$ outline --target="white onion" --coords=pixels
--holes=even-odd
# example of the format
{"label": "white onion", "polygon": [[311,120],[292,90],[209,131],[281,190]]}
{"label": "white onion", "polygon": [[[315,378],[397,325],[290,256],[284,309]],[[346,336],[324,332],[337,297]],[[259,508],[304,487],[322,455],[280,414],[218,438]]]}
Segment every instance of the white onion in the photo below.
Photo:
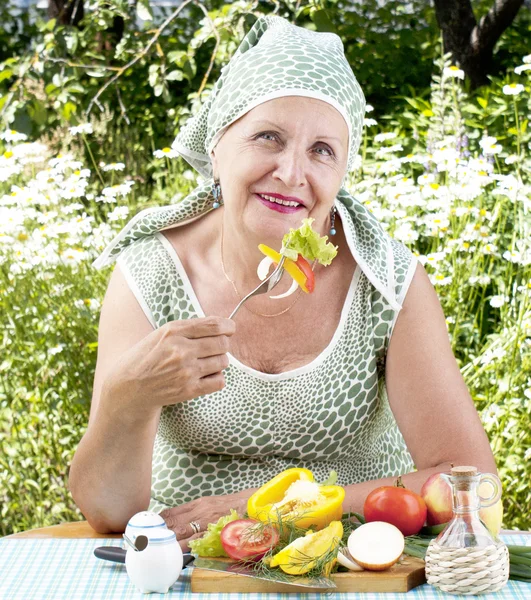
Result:
{"label": "white onion", "polygon": [[289,289],[284,293],[279,295],[274,296],[270,296],[271,299],[279,299],[284,298],[294,293],[298,286],[298,284],[294,279]]}
{"label": "white onion", "polygon": [[353,560],[347,548],[344,548],[343,551],[339,551],[337,557],[338,562],[344,567],[350,570],[355,571],[363,571],[364,569]]}
{"label": "white onion", "polygon": [[397,562],[403,553],[405,544],[404,537],[398,528],[388,523],[376,521],[364,524],[359,527],[350,534],[348,541],[348,549],[355,562],[365,569],[378,571],[387,569]]}
{"label": "white onion", "polygon": [[268,276],[271,265],[275,262],[269,256],[265,256],[259,264],[257,270],[257,274],[260,280],[262,281]]}

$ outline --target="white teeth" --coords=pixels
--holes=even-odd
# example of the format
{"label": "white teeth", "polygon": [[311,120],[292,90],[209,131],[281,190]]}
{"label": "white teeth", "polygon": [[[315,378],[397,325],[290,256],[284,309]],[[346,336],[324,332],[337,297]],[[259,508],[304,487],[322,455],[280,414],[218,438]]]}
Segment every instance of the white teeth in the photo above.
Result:
{"label": "white teeth", "polygon": [[260,195],[261,197],[271,202],[272,202],[286,206],[296,207],[300,205],[300,203],[292,201],[283,200],[269,196],[261,194]]}

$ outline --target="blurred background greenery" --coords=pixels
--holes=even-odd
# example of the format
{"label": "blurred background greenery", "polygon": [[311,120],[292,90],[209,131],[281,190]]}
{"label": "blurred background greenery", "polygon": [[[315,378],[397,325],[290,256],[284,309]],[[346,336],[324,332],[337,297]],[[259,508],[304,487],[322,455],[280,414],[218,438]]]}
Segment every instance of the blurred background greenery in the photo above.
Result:
{"label": "blurred background greenery", "polygon": [[[370,105],[362,155],[348,187],[425,263],[443,304],[454,351],[487,430],[504,485],[505,527],[530,528],[531,482],[529,416],[531,409],[531,320],[530,179],[530,53],[531,17],[528,2],[506,0],[503,24],[492,15],[493,0],[470,2],[305,0],[293,1],[182,2],[163,6],[147,0],[50,0],[47,7],[22,8],[12,0],[0,4],[0,114],[5,132],[0,143],[0,345],[0,535],[82,518],[67,490],[68,467],[87,423],[97,348],[98,315],[110,272],[96,272],[90,264],[131,215],[149,206],[177,202],[197,184],[197,177],[170,149],[177,131],[209,92],[221,69],[259,15],[275,13],[308,28],[337,33]],[[455,43],[457,5],[473,13],[479,47]]]}

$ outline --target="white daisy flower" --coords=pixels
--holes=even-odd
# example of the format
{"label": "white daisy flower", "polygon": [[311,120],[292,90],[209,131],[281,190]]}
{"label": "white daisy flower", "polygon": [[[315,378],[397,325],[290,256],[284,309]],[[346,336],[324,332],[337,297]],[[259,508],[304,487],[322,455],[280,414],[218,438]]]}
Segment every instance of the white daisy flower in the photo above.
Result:
{"label": "white daisy flower", "polygon": [[523,72],[529,70],[531,70],[531,64],[524,64],[519,66],[514,69],[515,74],[519,75]]}
{"label": "white daisy flower", "polygon": [[82,134],[86,133],[87,134],[91,134],[93,133],[93,129],[92,124],[88,123],[84,123],[86,124],[82,124],[72,127],[69,128],[69,132],[73,135]]}
{"label": "white daisy flower", "polygon": [[493,295],[489,301],[490,306],[494,307],[495,308],[499,308],[505,304],[509,301],[508,297],[504,295]]}
{"label": "white daisy flower", "polygon": [[364,118],[364,125],[367,127],[375,126],[377,125],[377,121],[375,119],[369,118]]}
{"label": "white daisy flower", "polygon": [[108,164],[100,165],[104,172],[112,171],[122,171],[126,168],[124,163],[112,163]]}
{"label": "white daisy flower", "polygon": [[453,65],[449,67],[445,67],[443,71],[443,77],[448,77],[457,78],[463,80],[464,80],[465,76],[465,74],[463,70],[458,68],[458,67]]}
{"label": "white daisy flower", "polygon": [[510,262],[515,263],[520,263],[522,260],[522,255],[520,252],[516,251],[507,251],[502,254],[504,259]]}
{"label": "white daisy flower", "polygon": [[[365,112],[368,113],[373,111],[374,109],[374,107],[372,105],[368,104],[366,104],[365,108]],[[524,61],[525,63],[525,58]]]}
{"label": "white daisy flower", "polygon": [[2,134],[0,134],[0,138],[8,142],[14,142],[23,141],[27,139],[27,137],[25,134],[18,132],[14,130],[10,130],[8,129]]}
{"label": "white daisy flower", "polygon": [[178,152],[172,148],[166,147],[161,150],[155,150],[153,153],[156,158],[162,158],[166,157],[171,158],[175,158],[179,156]]}
{"label": "white daisy flower", "polygon": [[122,220],[129,214],[129,208],[126,206],[119,206],[121,207],[116,207],[112,212],[107,215],[107,219],[110,223],[111,222]]}
{"label": "white daisy flower", "polygon": [[374,137],[374,141],[378,143],[396,138],[398,133],[394,132],[385,132],[383,133],[378,134]]}
{"label": "white daisy flower", "polygon": [[515,96],[521,93],[525,89],[523,85],[521,84],[512,83],[512,84],[505,85],[502,89],[504,95],[511,95]]}

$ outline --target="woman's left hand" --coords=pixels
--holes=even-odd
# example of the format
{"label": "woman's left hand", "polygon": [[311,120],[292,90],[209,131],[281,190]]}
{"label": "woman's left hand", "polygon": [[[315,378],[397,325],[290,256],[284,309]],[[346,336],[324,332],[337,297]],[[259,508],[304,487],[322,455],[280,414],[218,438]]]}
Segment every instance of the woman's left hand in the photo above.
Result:
{"label": "woman's left hand", "polygon": [[[255,489],[249,489],[234,494],[218,496],[206,496],[176,507],[163,510],[160,514],[165,521],[168,528],[174,531],[183,551],[189,551],[188,542],[202,536],[206,532],[208,523],[216,523],[220,517],[228,515],[231,508],[237,511],[242,518],[247,509],[247,500],[254,493]],[[197,524],[200,530],[196,533],[191,523]]]}

